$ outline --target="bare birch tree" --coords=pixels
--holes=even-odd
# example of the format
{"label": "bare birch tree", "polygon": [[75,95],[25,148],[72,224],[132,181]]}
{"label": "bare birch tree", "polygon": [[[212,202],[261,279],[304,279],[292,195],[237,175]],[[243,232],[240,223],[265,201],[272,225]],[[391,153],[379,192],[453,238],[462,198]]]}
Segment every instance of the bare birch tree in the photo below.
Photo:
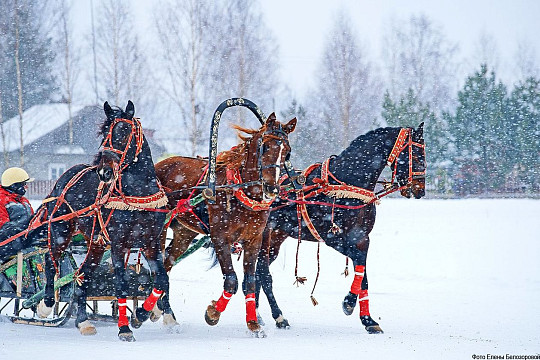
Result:
{"label": "bare birch tree", "polygon": [[310,101],[310,124],[303,127],[301,131],[309,131],[315,136],[319,136],[325,147],[318,149],[322,158],[347,147],[352,139],[372,128],[380,111],[381,93],[380,84],[374,72],[372,64],[368,58],[351,24],[350,18],[342,11],[335,18],[333,27],[327,38],[318,72],[319,76],[318,83]]}
{"label": "bare birch tree", "polygon": [[[214,57],[216,67],[213,72],[214,83],[225,97],[248,97],[263,108],[272,108],[279,84],[277,73],[279,66],[278,48],[277,43],[270,30],[265,24],[259,2],[255,0],[232,0],[223,2],[222,14],[214,26],[219,26],[210,44]],[[242,125],[246,125],[245,111],[238,111],[237,122]]]}
{"label": "bare birch tree", "polygon": [[384,36],[383,42],[382,57],[384,66],[385,84],[392,98],[397,101],[401,96],[405,96],[411,88],[420,102],[430,104],[431,108],[440,114],[444,110],[449,108],[454,103],[454,94],[458,84],[458,79],[456,75],[458,67],[456,56],[458,49],[457,45],[447,40],[440,28],[433,24],[431,20],[424,15],[416,16],[412,15],[408,20],[392,19],[391,24]]}
{"label": "bare birch tree", "polygon": [[[169,137],[175,137],[180,140],[187,131],[187,146],[192,157],[199,153],[203,144],[203,133],[207,128],[211,114],[211,109],[206,103],[211,96],[212,85],[208,81],[212,58],[211,49],[207,45],[214,29],[210,23],[219,13],[213,13],[214,9],[213,3],[209,1],[187,0],[180,7],[174,0],[162,5],[155,21],[160,47],[160,61],[164,66],[166,75],[161,82],[161,88],[177,110],[174,122],[182,125],[182,133],[170,133]],[[174,150],[181,151],[182,144],[176,140]],[[172,125],[173,129],[179,128]]]}
{"label": "bare birch tree", "polygon": [[73,32],[71,8],[71,3],[67,0],[57,0],[52,10],[53,18],[57,19],[55,28],[56,38],[56,48],[58,52],[57,57],[59,66],[56,67],[58,74],[61,98],[68,106],[68,111],[69,145],[73,144],[73,129],[72,108],[75,86],[78,77],[80,72],[79,63],[80,62],[79,49],[75,47],[75,43],[73,40]]}
{"label": "bare birch tree", "polygon": [[539,64],[535,47],[531,43],[527,42],[523,39],[522,39],[517,43],[517,47],[514,56],[514,72],[516,75],[516,80],[524,80],[530,77],[540,78],[540,64]]}
{"label": "bare birch tree", "polygon": [[99,96],[103,99],[108,99],[116,104],[120,104],[130,99],[136,103],[139,109],[147,110],[150,103],[147,98],[152,91],[149,81],[151,76],[146,57],[141,48],[128,0],[106,0],[98,10],[99,17],[97,30],[96,47],[99,52],[98,81],[105,92]]}
{"label": "bare birch tree", "polygon": [[18,0],[15,0],[14,5],[14,24],[15,42],[14,61],[16,70],[17,88],[18,109],[19,121],[20,150],[20,166],[22,167],[24,164],[24,159],[23,118],[23,100],[21,72],[20,61],[20,38],[19,34],[20,32],[19,28],[20,24],[19,17],[19,11]]}

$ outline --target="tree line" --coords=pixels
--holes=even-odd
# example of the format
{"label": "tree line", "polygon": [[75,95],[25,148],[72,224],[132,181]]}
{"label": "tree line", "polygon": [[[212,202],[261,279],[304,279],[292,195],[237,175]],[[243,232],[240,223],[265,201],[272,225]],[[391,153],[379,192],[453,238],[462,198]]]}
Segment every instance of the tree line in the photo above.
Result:
{"label": "tree line", "polygon": [[[499,65],[495,42],[486,34],[481,34],[475,58],[459,59],[459,45],[446,37],[442,28],[422,14],[392,19],[382,35],[380,56],[376,56],[356,32],[351,16],[344,10],[334,15],[314,77],[315,85],[299,100],[279,78],[279,47],[264,19],[259,0],[207,0],[161,1],[153,9],[150,24],[138,24],[128,0],[90,0],[87,30],[78,27],[74,0],[2,0],[0,12],[0,133],[6,162],[4,122],[14,117],[19,118],[21,148],[24,110],[38,104],[61,102],[68,104],[99,104],[106,100],[119,104],[133,99],[145,126],[157,130],[156,135],[171,153],[191,155],[204,154],[208,143],[208,129],[213,110],[226,97],[248,97],[267,111],[275,111],[283,117],[298,116],[298,131],[292,135],[293,161],[301,167],[341,151],[357,136],[379,126],[416,126],[423,120],[426,124],[426,132],[429,189],[434,192],[459,195],[505,192],[539,192],[540,131],[539,110],[540,102],[539,69],[532,46],[526,43],[517,44],[513,72],[517,76],[506,83],[496,77]],[[240,109],[227,114],[231,122],[249,125],[247,112]],[[224,147],[234,142],[234,134],[224,126],[220,133]],[[22,149],[20,164],[25,164]]]}

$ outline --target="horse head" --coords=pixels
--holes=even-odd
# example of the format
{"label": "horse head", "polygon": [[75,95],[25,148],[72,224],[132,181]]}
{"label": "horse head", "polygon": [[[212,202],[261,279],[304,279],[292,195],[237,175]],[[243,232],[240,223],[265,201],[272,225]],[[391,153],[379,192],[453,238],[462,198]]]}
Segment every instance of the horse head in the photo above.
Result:
{"label": "horse head", "polygon": [[115,106],[111,107],[106,101],[104,104],[104,111],[106,115],[106,119],[101,127],[100,134],[104,137],[97,160],[97,172],[100,180],[108,183],[117,177],[120,172],[131,163],[136,162],[144,140],[141,125],[137,118],[133,118],[135,111],[134,104],[129,100],[125,110]]}
{"label": "horse head", "polygon": [[404,144],[402,150],[397,159],[396,180],[401,188],[401,195],[408,198],[412,195],[417,199],[422,198],[425,194],[425,178],[426,168],[425,147],[423,133],[423,129],[424,123],[422,122],[417,129],[411,128],[407,129],[408,133]]}
{"label": "horse head", "polygon": [[280,189],[279,182],[281,169],[291,150],[289,143],[288,136],[296,128],[297,119],[294,118],[285,124],[280,123],[276,118],[275,113],[272,113],[268,118],[257,140],[258,152],[257,158],[259,175],[262,185],[263,195],[267,198],[275,198],[279,193]]}

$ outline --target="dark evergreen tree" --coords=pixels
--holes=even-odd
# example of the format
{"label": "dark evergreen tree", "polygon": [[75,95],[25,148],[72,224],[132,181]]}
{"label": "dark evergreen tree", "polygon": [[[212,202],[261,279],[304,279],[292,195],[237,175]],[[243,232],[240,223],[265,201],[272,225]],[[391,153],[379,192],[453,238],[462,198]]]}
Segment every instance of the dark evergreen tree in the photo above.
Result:
{"label": "dark evergreen tree", "polygon": [[298,125],[295,131],[290,135],[291,149],[291,160],[295,167],[304,167],[315,161],[312,157],[311,147],[305,145],[313,143],[313,138],[312,129],[306,124],[307,116],[306,109],[294,99],[293,99],[287,109],[280,112],[283,121],[288,121],[294,117],[296,117],[298,121]]}
{"label": "dark evergreen tree", "polygon": [[463,185],[469,193],[498,191],[503,188],[506,176],[507,169],[505,165],[505,150],[512,136],[512,129],[508,126],[507,115],[507,91],[505,85],[496,79],[494,72],[488,72],[487,65],[482,65],[480,70],[473,75],[468,77],[463,88],[458,94],[458,106],[454,116],[448,116],[449,122],[449,130],[455,143],[455,150],[454,163],[457,167],[458,177],[462,177]]}
{"label": "dark evergreen tree", "polygon": [[511,94],[508,115],[509,113],[509,125],[512,129],[512,133],[515,135],[513,139],[508,139],[507,166],[511,171],[509,178],[510,186],[517,190],[531,190],[536,191],[540,190],[540,80],[533,77],[531,77],[526,80],[516,85]]}
{"label": "dark evergreen tree", "polygon": [[[0,48],[3,53],[0,57],[4,60],[0,63],[2,76],[0,78],[0,93],[2,97],[2,108],[4,119],[9,119],[17,114],[18,104],[17,75],[15,61],[15,48],[16,44],[15,27],[17,22],[19,41],[19,60],[21,77],[23,110],[35,105],[48,102],[56,87],[51,69],[55,54],[51,50],[51,38],[39,27],[43,25],[44,9],[44,2],[27,0],[2,0],[2,5],[0,13],[0,34],[3,44]],[[17,10],[18,21],[14,22],[15,10]]]}
{"label": "dark evergreen tree", "polygon": [[426,158],[428,162],[427,173],[427,180],[429,184],[432,184],[434,189],[439,192],[446,192],[448,185],[448,175],[446,167],[448,152],[448,138],[445,131],[446,125],[432,110],[429,104],[423,104],[418,98],[412,89],[409,89],[405,95],[400,97],[399,101],[394,102],[387,91],[384,97],[382,115],[389,126],[408,127],[417,127],[421,122],[425,122],[424,135],[426,146]]}

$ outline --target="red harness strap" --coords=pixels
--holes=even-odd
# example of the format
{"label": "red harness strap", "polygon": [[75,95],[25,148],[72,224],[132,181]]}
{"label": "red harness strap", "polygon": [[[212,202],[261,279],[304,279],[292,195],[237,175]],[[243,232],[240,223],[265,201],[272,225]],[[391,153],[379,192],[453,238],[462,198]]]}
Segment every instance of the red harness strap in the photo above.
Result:
{"label": "red harness strap", "polygon": [[[234,195],[242,204],[248,208],[253,211],[268,211],[275,198],[268,200],[262,200],[260,201],[249,198],[245,193],[243,188],[239,188],[234,190]],[[237,169],[229,169],[229,167],[226,171],[227,180],[228,184],[242,184],[242,179],[240,173]]]}
{"label": "red harness strap", "polygon": [[[382,194],[376,195],[373,191],[362,188],[349,185],[338,179],[329,169],[330,160],[334,157],[330,157],[322,163],[313,164],[303,171],[302,175],[306,178],[316,169],[321,167],[321,178],[317,178],[313,179],[314,184],[309,186],[304,186],[301,190],[297,192],[297,201],[292,200],[297,204],[297,216],[302,218],[315,239],[320,242],[324,241],[313,224],[308,214],[306,204],[311,204],[304,200],[321,194],[329,196],[339,197],[340,192],[343,194],[349,194],[351,198],[357,198],[364,201],[363,205],[352,207],[337,206],[335,204],[325,204],[328,206],[353,209],[359,209],[399,189],[394,189],[386,191]],[[387,166],[394,164],[394,168],[392,176],[392,183],[394,182],[397,171],[397,162],[396,160],[400,153],[404,151],[406,147],[409,147],[409,182],[412,181],[412,176],[424,173],[413,173],[412,168],[412,145],[423,147],[423,144],[412,143],[411,129],[407,128],[402,128],[399,133],[392,150],[387,160]],[[330,177],[339,184],[330,184],[329,179]]]}

